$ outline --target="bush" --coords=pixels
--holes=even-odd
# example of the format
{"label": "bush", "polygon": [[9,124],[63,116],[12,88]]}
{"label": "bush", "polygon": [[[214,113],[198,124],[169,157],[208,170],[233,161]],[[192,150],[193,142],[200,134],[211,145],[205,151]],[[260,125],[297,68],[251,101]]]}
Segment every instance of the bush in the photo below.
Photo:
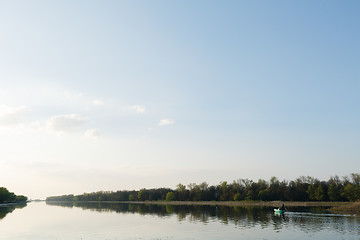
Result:
{"label": "bush", "polygon": [[166,196],[166,201],[174,201],[175,200],[175,196],[174,192],[168,192]]}

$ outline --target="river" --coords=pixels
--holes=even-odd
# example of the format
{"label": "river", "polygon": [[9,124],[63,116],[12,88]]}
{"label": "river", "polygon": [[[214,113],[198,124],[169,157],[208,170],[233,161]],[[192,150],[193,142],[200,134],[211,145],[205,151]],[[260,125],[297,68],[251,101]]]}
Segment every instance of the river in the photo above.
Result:
{"label": "river", "polygon": [[107,203],[59,203],[31,202],[26,205],[18,206],[0,206],[0,240],[7,240],[87,240],[183,240],[187,239],[196,240],[205,239],[209,240],[232,239],[265,239],[270,240],[277,239],[324,239],[328,240],[337,239],[356,240],[360,239],[360,216],[329,214],[318,208],[290,208],[288,212],[283,215],[275,215],[272,208],[266,207],[232,207],[220,206],[158,205]]}

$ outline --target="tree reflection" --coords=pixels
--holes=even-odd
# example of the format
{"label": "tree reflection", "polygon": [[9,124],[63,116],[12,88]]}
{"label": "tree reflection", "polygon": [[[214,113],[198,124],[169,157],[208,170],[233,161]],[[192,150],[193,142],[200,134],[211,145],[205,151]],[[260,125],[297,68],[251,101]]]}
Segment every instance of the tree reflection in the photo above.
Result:
{"label": "tree reflection", "polygon": [[219,220],[224,224],[234,223],[240,225],[247,224],[245,225],[269,222],[271,215],[268,214],[271,209],[264,207],[243,207],[217,206],[195,205],[184,205],[140,204],[125,204],[115,203],[93,202],[46,202],[46,204],[51,205],[70,208],[74,207],[78,207],[84,210],[88,210],[100,212],[134,213],[145,215],[156,215],[161,217],[165,217],[176,214],[178,221],[182,221],[186,220],[207,223],[215,219]]}
{"label": "tree reflection", "polygon": [[6,217],[7,214],[11,213],[16,209],[20,209],[25,207],[26,205],[26,203],[22,203],[24,204],[10,204],[0,205],[0,220],[1,220]]}
{"label": "tree reflection", "polygon": [[[324,214],[324,208],[322,214],[319,213],[321,209],[315,209],[293,208],[294,212],[288,213],[284,215],[274,215],[272,207],[238,206],[234,207],[228,206],[185,205],[146,204],[107,203],[103,202],[47,202],[48,205],[52,205],[70,208],[74,207],[78,207],[84,210],[88,210],[100,212],[108,212],[125,213],[147,215],[155,215],[161,217],[168,217],[176,215],[178,221],[200,222],[207,224],[211,222],[220,222],[225,225],[230,224],[234,224],[238,229],[261,228],[271,228],[275,231],[280,231],[283,229],[291,227],[309,233],[332,229],[337,232],[358,231],[351,226],[359,226],[359,218],[354,217],[350,218],[343,215]],[[350,221],[357,221],[357,223],[353,223]]]}

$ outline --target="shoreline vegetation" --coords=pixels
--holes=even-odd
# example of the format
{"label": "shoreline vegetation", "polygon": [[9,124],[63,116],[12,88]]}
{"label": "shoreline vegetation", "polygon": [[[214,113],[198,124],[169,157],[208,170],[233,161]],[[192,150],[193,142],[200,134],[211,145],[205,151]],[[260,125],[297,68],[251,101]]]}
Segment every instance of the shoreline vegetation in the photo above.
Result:
{"label": "shoreline vegetation", "polygon": [[332,177],[327,181],[321,181],[315,178],[309,176],[305,177],[303,176],[291,181],[279,181],[276,177],[272,177],[269,182],[260,178],[257,182],[247,179],[240,179],[232,183],[222,182],[218,185],[212,186],[205,182],[199,184],[191,183],[187,186],[180,183],[175,189],[166,188],[146,189],[127,191],[101,191],[76,195],[71,194],[58,196],[47,197],[45,201],[92,202],[113,202],[136,203],[163,204],[219,205],[238,206],[268,206],[279,207],[284,202],[288,206],[329,207],[331,211],[355,213],[360,214],[360,173],[353,173],[341,179],[338,176]]}
{"label": "shoreline vegetation", "polygon": [[21,195],[17,195],[14,193],[9,191],[4,187],[0,187],[0,205],[4,205],[19,204],[26,203],[28,199],[26,196]]}

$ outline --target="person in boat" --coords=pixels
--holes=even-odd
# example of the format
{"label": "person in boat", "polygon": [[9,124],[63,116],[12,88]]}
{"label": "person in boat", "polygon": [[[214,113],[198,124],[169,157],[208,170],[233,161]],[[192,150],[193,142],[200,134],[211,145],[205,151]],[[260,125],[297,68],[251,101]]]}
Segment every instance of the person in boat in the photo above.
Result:
{"label": "person in boat", "polygon": [[282,204],[282,206],[278,209],[280,210],[284,210],[285,212],[286,209],[284,204]]}

